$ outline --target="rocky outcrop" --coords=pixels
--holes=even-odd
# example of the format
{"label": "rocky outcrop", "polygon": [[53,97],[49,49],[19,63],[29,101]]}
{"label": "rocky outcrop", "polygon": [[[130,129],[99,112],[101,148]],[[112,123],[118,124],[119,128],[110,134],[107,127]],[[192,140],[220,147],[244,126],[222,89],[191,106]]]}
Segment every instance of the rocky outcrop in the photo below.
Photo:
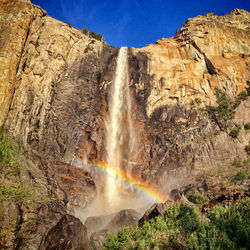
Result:
{"label": "rocky outcrop", "polygon": [[164,214],[170,205],[174,203],[172,201],[168,201],[164,203],[158,203],[154,204],[147,210],[146,210],[144,214],[140,219],[138,223],[138,224],[141,228],[145,222],[158,216],[164,215]]}
{"label": "rocky outcrop", "polygon": [[39,249],[44,250],[42,249],[50,250],[55,249],[62,250],[66,249],[70,250],[72,249],[81,250],[83,249],[90,250],[91,248],[89,241],[88,241],[86,229],[84,225],[80,222],[80,220],[70,215],[65,215],[54,227],[50,229],[43,242]]}

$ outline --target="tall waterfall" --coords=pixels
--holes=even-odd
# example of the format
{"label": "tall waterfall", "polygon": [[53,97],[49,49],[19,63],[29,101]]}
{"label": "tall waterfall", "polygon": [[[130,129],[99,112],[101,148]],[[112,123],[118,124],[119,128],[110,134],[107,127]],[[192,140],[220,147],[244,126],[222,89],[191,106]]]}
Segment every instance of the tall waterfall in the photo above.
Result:
{"label": "tall waterfall", "polygon": [[107,173],[108,171],[106,191],[108,198],[110,204],[119,197],[119,181],[117,177],[122,168],[129,164],[129,160],[134,148],[135,142],[135,137],[134,135],[131,117],[131,104],[129,90],[128,61],[127,59],[128,49],[127,47],[121,47],[119,51],[117,62],[115,75],[114,80],[112,85],[111,94],[109,98],[109,115],[108,120],[106,124],[106,141],[107,163]]}

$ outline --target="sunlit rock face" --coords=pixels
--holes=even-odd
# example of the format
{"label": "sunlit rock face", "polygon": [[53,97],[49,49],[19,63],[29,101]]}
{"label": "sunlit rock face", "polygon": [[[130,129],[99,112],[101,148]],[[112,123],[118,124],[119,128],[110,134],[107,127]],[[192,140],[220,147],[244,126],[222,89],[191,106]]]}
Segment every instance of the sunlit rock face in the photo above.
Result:
{"label": "sunlit rock face", "polygon": [[[233,95],[243,90],[249,77],[249,54],[250,50],[249,46],[250,40],[249,28],[250,22],[250,14],[246,11],[236,9],[224,16],[217,16],[211,13],[206,15],[188,19],[186,25],[182,27],[175,37],[160,40],[154,45],[150,45],[144,48],[134,50],[135,55],[142,52],[147,53],[148,59],[148,72],[154,79],[150,82],[151,90],[147,102],[146,110],[149,118],[156,109],[167,104],[185,104],[196,97],[201,98],[206,104],[214,101],[214,87],[224,89],[229,93]],[[137,82],[137,89],[140,89],[143,82]]]}
{"label": "sunlit rock face", "polygon": [[[249,133],[241,129],[241,142],[233,140],[224,133],[213,137],[215,127],[207,118],[204,113],[200,112],[196,109],[192,110],[190,102],[196,98],[201,100],[200,108],[216,103],[216,99],[214,94],[215,88],[225,90],[229,95],[234,96],[245,89],[250,78],[249,69],[249,41],[250,37],[249,30],[250,14],[246,11],[236,9],[226,15],[220,17],[210,13],[206,15],[189,19],[174,38],[164,38],[155,44],[139,49],[131,49],[130,67],[131,75],[131,86],[133,90],[135,105],[133,106],[134,124],[141,142],[138,151],[138,165],[134,169],[134,173],[146,179],[154,179],[159,180],[161,176],[165,176],[167,170],[168,175],[187,176],[194,175],[204,168],[213,168],[231,161],[237,155],[242,158],[247,157],[244,148],[249,139]],[[239,112],[249,114],[249,99],[237,109],[236,116]],[[249,118],[242,116],[240,124],[249,122]]]}
{"label": "sunlit rock face", "polygon": [[25,45],[27,41],[28,36],[30,36],[30,27],[32,23],[36,23],[47,13],[40,8],[36,7],[29,2],[31,1],[5,0],[0,2],[0,13],[1,21],[0,31],[1,35],[0,42],[0,123],[2,123],[6,117],[10,103],[12,99],[17,79],[17,73],[19,69],[20,65],[20,61],[23,55],[23,50]]}

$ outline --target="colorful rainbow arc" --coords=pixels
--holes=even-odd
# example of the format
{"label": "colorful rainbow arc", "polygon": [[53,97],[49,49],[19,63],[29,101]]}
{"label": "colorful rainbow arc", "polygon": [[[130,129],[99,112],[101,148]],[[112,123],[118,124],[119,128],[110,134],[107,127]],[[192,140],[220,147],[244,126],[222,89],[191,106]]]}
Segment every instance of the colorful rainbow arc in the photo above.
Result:
{"label": "colorful rainbow arc", "polygon": [[155,188],[140,180],[133,176],[129,176],[122,170],[120,169],[118,172],[116,169],[112,168],[108,170],[107,169],[107,165],[104,163],[97,163],[93,164],[89,164],[90,166],[101,170],[104,171],[114,177],[116,177],[120,178],[130,184],[135,188],[146,195],[160,203],[164,203],[167,199],[166,195],[165,195],[160,192]]}

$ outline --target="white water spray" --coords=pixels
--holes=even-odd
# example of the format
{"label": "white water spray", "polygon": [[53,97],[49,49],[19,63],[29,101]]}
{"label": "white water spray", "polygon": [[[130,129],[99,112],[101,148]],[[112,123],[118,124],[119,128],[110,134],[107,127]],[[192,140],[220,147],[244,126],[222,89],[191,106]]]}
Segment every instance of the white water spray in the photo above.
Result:
{"label": "white water spray", "polygon": [[108,200],[111,205],[114,201],[118,199],[119,195],[119,184],[118,179],[113,176],[119,175],[119,172],[124,165],[124,161],[129,162],[129,158],[133,151],[135,143],[135,136],[133,130],[131,115],[131,106],[129,90],[128,64],[127,55],[128,47],[121,47],[118,56],[116,68],[115,76],[111,91],[109,106],[109,118],[106,125],[106,141],[107,163],[107,170],[108,174],[106,191]]}

